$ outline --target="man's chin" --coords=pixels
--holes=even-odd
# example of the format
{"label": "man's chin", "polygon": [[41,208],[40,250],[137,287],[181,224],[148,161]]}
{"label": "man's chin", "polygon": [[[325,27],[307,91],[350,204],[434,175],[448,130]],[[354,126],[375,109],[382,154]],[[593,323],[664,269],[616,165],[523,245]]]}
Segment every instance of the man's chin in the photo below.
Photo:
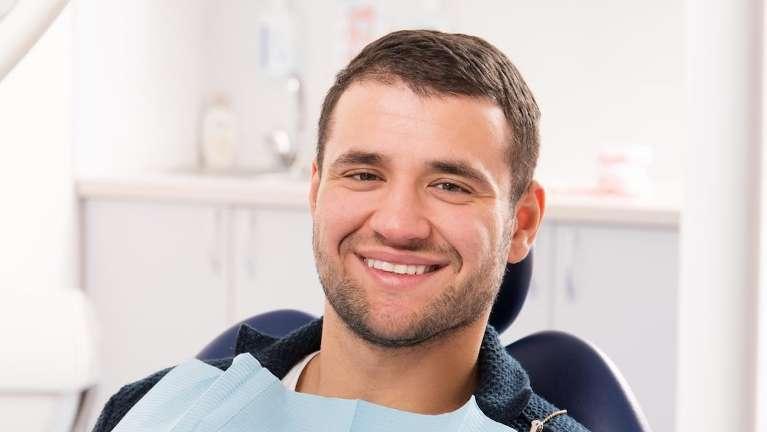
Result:
{"label": "man's chin", "polygon": [[435,329],[426,329],[422,326],[409,324],[409,321],[405,319],[396,320],[391,317],[386,318],[379,316],[374,320],[368,320],[353,322],[346,322],[347,326],[359,337],[363,340],[375,346],[386,348],[400,348],[413,347],[425,343],[441,333],[433,331]]}
{"label": "man's chin", "polygon": [[384,348],[399,348],[412,347],[421,344],[426,340],[422,337],[418,337],[411,333],[399,331],[376,331],[369,328],[364,328],[362,329],[353,329],[356,335],[372,345]]}

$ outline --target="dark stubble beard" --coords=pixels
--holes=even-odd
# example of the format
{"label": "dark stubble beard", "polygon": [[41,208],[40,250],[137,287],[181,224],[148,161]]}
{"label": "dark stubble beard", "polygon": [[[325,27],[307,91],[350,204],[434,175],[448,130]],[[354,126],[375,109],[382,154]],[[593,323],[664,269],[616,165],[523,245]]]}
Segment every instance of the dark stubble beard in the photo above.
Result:
{"label": "dark stubble beard", "polygon": [[[411,347],[443,338],[477,321],[492,305],[499,289],[505,269],[509,238],[507,228],[502,235],[503,243],[499,246],[497,254],[490,254],[473,273],[468,276],[462,284],[448,286],[419,313],[412,313],[406,320],[411,324],[398,335],[388,335],[373,328],[370,324],[370,307],[360,283],[344,272],[342,262],[334,262],[320,249],[319,229],[315,221],[313,229],[313,249],[320,281],[327,299],[329,303],[348,328],[364,340],[376,346],[387,348],[398,348]],[[339,249],[341,257],[351,254],[354,246],[362,240],[352,234],[343,240]],[[444,250],[420,244],[405,249],[411,251],[425,251]],[[461,264],[451,264],[454,268],[443,269],[442,271],[457,271]],[[457,252],[450,248],[450,255],[458,256]]]}

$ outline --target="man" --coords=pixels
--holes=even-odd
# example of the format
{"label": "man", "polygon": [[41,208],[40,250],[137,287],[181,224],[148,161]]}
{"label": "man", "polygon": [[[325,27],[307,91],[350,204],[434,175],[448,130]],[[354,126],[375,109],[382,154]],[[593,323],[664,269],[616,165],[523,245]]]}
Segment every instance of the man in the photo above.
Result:
{"label": "man", "polygon": [[[317,157],[312,168],[310,203],[314,224],[313,246],[319,275],[326,297],[325,316],[278,341],[244,328],[238,338],[237,353],[249,352],[288,387],[302,393],[346,399],[361,399],[378,405],[421,414],[437,414],[455,411],[474,395],[481,410],[491,419],[520,430],[562,431],[585,431],[584,427],[533,393],[522,367],[505,353],[494,330],[486,324],[507,263],[524,260],[534,240],[545,209],[544,191],[532,178],[538,155],[538,106],[518,71],[499,50],[477,37],[428,31],[403,31],[390,34],[368,45],[337,77],[324,102],[319,122]],[[95,431],[108,431],[164,375],[164,371],[121,389],[104,408]],[[231,358],[210,363],[226,370]]]}

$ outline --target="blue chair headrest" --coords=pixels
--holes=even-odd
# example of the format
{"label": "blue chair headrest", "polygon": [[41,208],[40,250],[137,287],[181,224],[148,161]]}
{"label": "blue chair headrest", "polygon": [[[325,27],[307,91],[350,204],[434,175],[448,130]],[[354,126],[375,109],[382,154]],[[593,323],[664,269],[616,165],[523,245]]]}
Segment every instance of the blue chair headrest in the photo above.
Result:
{"label": "blue chair headrest", "polygon": [[507,264],[505,274],[489,319],[489,324],[493,326],[499,334],[508,328],[517,317],[525,301],[530,285],[532,277],[533,259],[533,254],[531,250],[525,259],[515,264]]}

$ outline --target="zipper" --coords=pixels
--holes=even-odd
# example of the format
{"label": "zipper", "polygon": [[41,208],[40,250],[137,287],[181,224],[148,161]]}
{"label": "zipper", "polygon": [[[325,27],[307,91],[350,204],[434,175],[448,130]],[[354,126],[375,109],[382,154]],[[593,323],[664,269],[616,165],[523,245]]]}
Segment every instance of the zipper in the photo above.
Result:
{"label": "zipper", "polygon": [[568,410],[560,410],[555,412],[554,412],[549,415],[542,420],[536,419],[532,421],[531,426],[529,432],[543,432],[545,423],[546,423],[553,418],[560,415],[566,414]]}

